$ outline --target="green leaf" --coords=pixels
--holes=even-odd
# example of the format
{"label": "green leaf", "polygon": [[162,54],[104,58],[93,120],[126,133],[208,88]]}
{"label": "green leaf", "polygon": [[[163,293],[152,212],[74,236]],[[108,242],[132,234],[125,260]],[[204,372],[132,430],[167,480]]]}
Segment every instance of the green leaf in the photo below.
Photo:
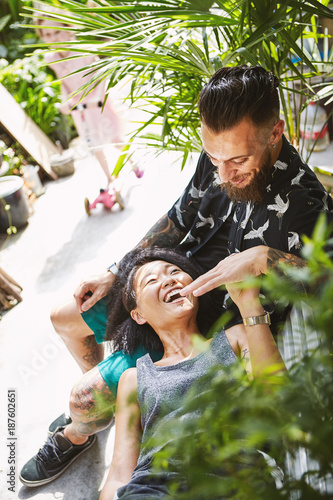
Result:
{"label": "green leaf", "polygon": [[9,15],[7,15],[0,18],[0,31],[2,31],[11,18],[11,16]]}

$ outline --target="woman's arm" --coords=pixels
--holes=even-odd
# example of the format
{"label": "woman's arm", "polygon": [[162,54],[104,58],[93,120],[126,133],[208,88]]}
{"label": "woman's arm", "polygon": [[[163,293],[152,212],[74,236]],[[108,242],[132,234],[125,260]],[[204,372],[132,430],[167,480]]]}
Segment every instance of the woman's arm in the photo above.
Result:
{"label": "woman's arm", "polygon": [[118,488],[128,483],[138,460],[141,438],[141,422],[139,405],[136,398],[137,378],[137,373],[136,368],[132,368],[125,371],[121,377],[119,382],[115,420],[115,439],[113,456],[111,466],[99,500],[112,500]]}
{"label": "woman's arm", "polygon": [[[237,325],[232,328],[240,328],[246,333],[241,337],[240,351],[246,358],[246,351],[248,350],[252,375],[255,377],[261,374],[268,368],[275,366],[277,371],[284,370],[285,366],[268,324],[258,324],[253,326]],[[259,288],[252,287],[248,288],[241,283],[227,285],[227,289],[232,299],[238,307],[243,319],[247,318],[263,316],[265,313],[264,309],[260,302],[259,295]]]}

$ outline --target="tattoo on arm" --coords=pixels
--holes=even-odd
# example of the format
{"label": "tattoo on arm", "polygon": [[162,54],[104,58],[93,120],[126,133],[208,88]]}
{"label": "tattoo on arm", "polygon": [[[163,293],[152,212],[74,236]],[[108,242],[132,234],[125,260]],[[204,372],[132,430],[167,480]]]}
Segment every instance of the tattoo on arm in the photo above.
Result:
{"label": "tattoo on arm", "polygon": [[178,229],[170,218],[165,214],[148,232],[143,238],[140,242],[135,248],[146,248],[152,246],[168,247],[173,247],[180,243],[185,236],[186,233]]}
{"label": "tattoo on arm", "polygon": [[241,360],[246,373],[250,373],[250,367],[249,365],[250,361],[249,350],[248,348],[244,348],[242,351],[241,356]]}
{"label": "tattoo on arm", "polygon": [[[273,269],[281,276],[286,276],[286,274],[279,264],[284,264],[298,268],[302,268],[306,266],[306,261],[303,259],[297,256],[274,249],[270,248],[268,251],[267,262],[267,269]],[[302,292],[306,292],[306,287],[302,281],[295,284],[297,289]]]}
{"label": "tattoo on arm", "polygon": [[306,261],[299,257],[292,254],[286,253],[275,249],[269,248],[268,252],[267,261],[267,265],[268,269],[277,269],[279,264],[284,263],[292,266],[301,268],[306,266]]}

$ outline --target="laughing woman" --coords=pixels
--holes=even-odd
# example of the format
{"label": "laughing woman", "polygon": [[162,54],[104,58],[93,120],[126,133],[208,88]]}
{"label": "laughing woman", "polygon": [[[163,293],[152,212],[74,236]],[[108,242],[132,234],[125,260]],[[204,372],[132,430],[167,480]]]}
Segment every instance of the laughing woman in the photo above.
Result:
{"label": "laughing woman", "polygon": [[[212,366],[218,365],[220,371],[225,369],[248,353],[253,377],[267,367],[277,363],[284,366],[269,327],[269,319],[260,302],[258,289],[242,289],[234,285],[227,286],[230,296],[237,305],[244,320],[244,325],[236,325],[226,331],[222,330],[211,340],[203,338],[204,327],[200,322],[200,311],[203,307],[207,316],[205,299],[192,296],[180,296],[180,290],[197,278],[198,272],[190,260],[172,250],[152,248],[138,252],[132,252],[120,271],[110,294],[110,318],[114,318],[117,309],[117,318],[109,323],[108,331],[116,349],[124,349],[131,353],[140,345],[144,345],[147,350],[164,352],[159,361],[154,362],[148,354],[139,359],[136,367],[126,371],[120,379],[117,401],[115,442],[112,464],[99,500],[165,498],[168,494],[168,476],[155,475],[152,471],[152,459],[159,449],[151,445],[151,438],[159,434],[158,430],[181,414],[183,399],[190,387],[196,383],[200,392],[209,389],[206,374]],[[198,352],[193,341],[196,335],[206,341],[206,350]]]}

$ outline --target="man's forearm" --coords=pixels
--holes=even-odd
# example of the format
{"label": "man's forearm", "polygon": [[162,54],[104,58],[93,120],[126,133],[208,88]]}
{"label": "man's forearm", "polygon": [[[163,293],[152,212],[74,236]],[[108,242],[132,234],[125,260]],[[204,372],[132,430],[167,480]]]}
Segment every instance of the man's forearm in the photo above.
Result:
{"label": "man's forearm", "polygon": [[135,249],[140,248],[146,248],[152,246],[157,246],[165,248],[172,248],[179,244],[185,236],[186,233],[178,229],[170,218],[166,215],[165,215],[159,219],[159,220],[147,233],[143,238],[135,247]]}
{"label": "man's forearm", "polygon": [[272,248],[268,248],[267,259],[267,269],[276,269],[281,271],[281,267],[279,270],[278,267],[279,265],[284,264],[296,267],[301,268],[306,266],[306,261],[300,257]]}
{"label": "man's forearm", "polygon": [[[267,270],[273,269],[281,276],[287,276],[285,269],[283,267],[284,265],[293,267],[298,268],[302,268],[306,266],[307,262],[303,259],[299,257],[292,254],[286,253],[282,251],[270,248],[269,247],[267,257]],[[306,287],[303,281],[298,281],[296,288],[301,292],[306,292]]]}

